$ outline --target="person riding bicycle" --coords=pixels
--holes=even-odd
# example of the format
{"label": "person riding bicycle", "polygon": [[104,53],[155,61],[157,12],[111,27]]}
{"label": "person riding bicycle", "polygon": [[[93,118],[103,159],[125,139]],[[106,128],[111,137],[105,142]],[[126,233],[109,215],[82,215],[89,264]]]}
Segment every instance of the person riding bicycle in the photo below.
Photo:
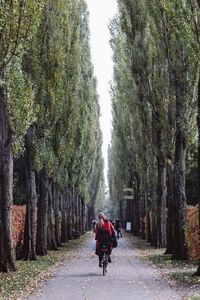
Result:
{"label": "person riding bicycle", "polygon": [[96,250],[95,254],[99,256],[99,267],[103,266],[101,264],[101,263],[103,255],[101,251],[101,246],[107,246],[109,257],[108,263],[109,262],[111,262],[111,258],[110,257],[112,249],[112,239],[115,235],[115,231],[113,226],[111,222],[109,222],[107,218],[103,213],[99,213],[98,215],[99,221],[96,226],[96,231],[95,229],[96,235],[95,233],[96,246]]}

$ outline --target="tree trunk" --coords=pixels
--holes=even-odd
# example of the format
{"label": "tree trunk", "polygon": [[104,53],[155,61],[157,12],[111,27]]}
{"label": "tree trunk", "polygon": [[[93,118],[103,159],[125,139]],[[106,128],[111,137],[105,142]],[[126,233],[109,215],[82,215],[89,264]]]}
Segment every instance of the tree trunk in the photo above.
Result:
{"label": "tree trunk", "polygon": [[76,215],[75,203],[76,197],[76,193],[74,187],[72,187],[72,200],[71,204],[72,210],[72,234],[75,229]]}
{"label": "tree trunk", "polygon": [[[173,195],[174,197],[173,188],[173,162],[172,158],[173,144],[173,123],[174,125],[173,116],[173,95],[170,91],[170,89],[173,85],[173,80],[172,75],[169,75],[169,95],[168,116],[168,121],[167,148],[167,199],[167,248],[165,253],[167,254],[171,254],[173,253],[174,231],[173,216],[174,210],[174,202]],[[170,68],[167,69],[169,69],[168,73],[171,74],[172,72]]]}
{"label": "tree trunk", "polygon": [[6,86],[4,82],[5,78],[5,71],[0,73],[0,83],[0,271],[7,272],[10,270],[12,271],[16,270],[15,266],[13,249],[12,232],[12,215],[13,193],[13,166],[12,143],[12,133],[10,124],[9,120],[8,103],[8,92]]}
{"label": "tree trunk", "polygon": [[26,206],[26,217],[25,224],[24,237],[23,254],[24,260],[36,260],[36,237],[37,215],[37,194],[36,190],[35,169],[34,160],[33,131],[33,126],[30,126],[26,135],[25,140],[25,145],[26,153],[25,151],[26,167],[26,197],[27,201]]}
{"label": "tree trunk", "polygon": [[146,231],[145,229],[146,233],[146,238],[147,242],[151,242],[151,231],[150,220],[150,216],[148,202],[148,195],[147,178],[147,169],[146,172],[144,186],[144,193],[145,209],[145,221]]}
{"label": "tree trunk", "polygon": [[[174,202],[173,195],[174,197],[173,186],[173,155],[174,125],[175,127],[174,120],[174,82],[175,82],[174,73],[171,62],[171,55],[169,47],[166,45],[167,54],[166,63],[166,80],[168,83],[168,96],[169,100],[167,118],[167,155],[166,153],[167,161],[166,165],[167,175],[167,213],[167,248],[165,254],[173,254],[174,231],[173,217],[174,209],[173,204],[174,206]],[[165,35],[167,39],[167,44],[169,43],[170,38],[168,28],[167,20],[165,15],[163,15],[163,18],[165,26]]]}
{"label": "tree trunk", "polygon": [[80,197],[78,194],[78,199],[77,206],[78,204],[77,211],[77,228],[80,233]]}
{"label": "tree trunk", "polygon": [[75,230],[78,231],[78,203],[79,197],[77,193],[75,195],[75,200],[74,198],[75,202],[75,208],[74,212],[75,214],[75,218],[74,223],[75,221],[74,227],[75,225]]}
{"label": "tree trunk", "polygon": [[85,229],[86,231],[91,230],[91,224],[89,227],[88,222],[88,212],[89,208],[88,210],[88,205],[85,205]]}
{"label": "tree trunk", "polygon": [[184,138],[181,133],[182,132],[178,132],[176,138],[176,158],[174,172],[174,197],[175,201],[174,212],[174,240],[173,255],[173,259],[181,260],[185,260],[187,258],[187,254],[185,246],[185,231],[184,233],[186,202],[185,192],[184,179],[183,170],[182,168],[184,163],[185,147],[185,143]]}
{"label": "tree trunk", "polygon": [[78,208],[78,230],[81,234],[82,228],[81,222],[82,224],[81,219],[81,213],[82,209],[81,204],[82,206],[82,200],[80,196],[79,195]]}
{"label": "tree trunk", "polygon": [[[200,227],[200,74],[198,74],[199,78],[198,83],[198,100],[197,98],[198,108],[197,122],[198,132],[198,168],[197,172],[198,172],[197,176],[198,180],[198,192],[199,200],[198,198],[199,214],[199,229]],[[200,265],[199,265],[197,270],[194,275],[199,276],[200,276]]]}
{"label": "tree trunk", "polygon": [[185,229],[184,231],[186,208],[185,181],[185,168],[186,146],[186,142],[184,129],[185,111],[185,83],[184,79],[186,74],[184,72],[184,58],[183,49],[179,49],[179,52],[176,59],[179,59],[178,63],[181,64],[182,70],[180,70],[180,66],[177,66],[177,70],[176,77],[176,127],[175,150],[174,180],[174,236],[173,259],[183,260],[187,258],[187,254],[185,244]]}
{"label": "tree trunk", "polygon": [[127,199],[129,200],[126,200],[126,218],[125,222],[128,223],[126,222],[131,222],[132,217],[131,216],[131,200]]}
{"label": "tree trunk", "polygon": [[40,173],[40,194],[38,203],[37,224],[37,231],[36,248],[36,252],[37,254],[42,256],[47,255],[47,238],[48,218],[48,198],[49,184],[49,180],[45,168],[43,168]]}
{"label": "tree trunk", "polygon": [[152,218],[151,222],[152,232],[152,238],[151,242],[152,246],[156,247],[157,245],[157,179],[157,162],[155,154],[153,152],[152,165]]}
{"label": "tree trunk", "polygon": [[173,252],[174,231],[173,218],[173,214],[174,210],[173,205],[173,171],[171,159],[167,164],[167,248],[165,254],[172,254]]}
{"label": "tree trunk", "polygon": [[146,184],[145,179],[146,181],[146,173],[145,175],[143,171],[142,179],[141,181],[142,189],[141,200],[142,200],[140,205],[141,209],[140,208],[141,214],[141,238],[144,239],[146,238],[146,220],[147,204],[147,197]]}
{"label": "tree trunk", "polygon": [[54,194],[53,187],[54,185],[52,181],[49,185],[48,203],[48,233],[47,231],[48,237],[48,250],[58,250],[56,241],[55,228],[55,215],[53,205],[54,201],[53,200]]}
{"label": "tree trunk", "polygon": [[126,223],[124,214],[124,210],[122,200],[121,198],[119,201],[119,207],[120,211],[119,212],[121,223],[122,223],[124,227],[126,227]]}
{"label": "tree trunk", "polygon": [[157,234],[156,247],[158,248],[162,248],[166,246],[166,171],[165,158],[163,148],[163,125],[162,116],[163,108],[160,99],[156,99],[156,111],[153,115],[154,120],[153,123],[156,133],[155,137],[157,152],[156,157],[157,155],[157,206],[156,204],[157,212],[157,223],[156,221],[157,229]]}
{"label": "tree trunk", "polygon": [[68,202],[67,208],[68,206],[67,213],[67,225],[68,239],[72,239],[73,238],[72,233],[72,189],[68,188],[68,191],[67,196],[68,194],[67,198]]}
{"label": "tree trunk", "polygon": [[135,213],[134,230],[134,235],[139,236],[140,230],[140,183],[139,176],[137,172],[135,172],[134,175],[134,207]]}
{"label": "tree trunk", "polygon": [[86,214],[85,203],[84,199],[81,199],[81,221],[82,219],[81,223],[82,227],[81,225],[81,233],[84,234],[86,229]]}
{"label": "tree trunk", "polygon": [[162,248],[166,246],[166,173],[165,162],[163,157],[159,157],[157,162],[158,166],[158,182],[157,201],[157,248]]}
{"label": "tree trunk", "polygon": [[[147,142],[146,133],[145,131],[147,127],[147,120],[146,116],[147,115],[143,116],[143,125],[142,132],[143,130],[142,150],[142,161],[143,167],[142,165],[143,170],[142,175],[142,199],[143,203],[142,214],[142,228],[141,226],[142,232],[142,238],[145,239],[145,237],[147,241],[150,241],[151,237],[150,236],[150,229],[148,225],[147,227],[148,222],[148,218],[149,212],[148,214],[149,209],[148,204],[148,191],[147,174],[148,170],[147,153]],[[141,102],[144,106],[144,96],[142,92],[141,95]]]}
{"label": "tree trunk", "polygon": [[61,202],[60,196],[61,198],[60,188],[57,186],[56,185],[55,192],[54,206],[55,216],[55,228],[56,242],[58,247],[62,246],[61,245],[61,227],[62,217],[60,209],[60,200]]}
{"label": "tree trunk", "polygon": [[61,241],[62,243],[66,243],[68,241],[67,224],[67,201],[66,196],[67,198],[66,191],[64,191],[62,195],[62,207],[61,205],[62,209],[61,212],[62,216],[61,233]]}

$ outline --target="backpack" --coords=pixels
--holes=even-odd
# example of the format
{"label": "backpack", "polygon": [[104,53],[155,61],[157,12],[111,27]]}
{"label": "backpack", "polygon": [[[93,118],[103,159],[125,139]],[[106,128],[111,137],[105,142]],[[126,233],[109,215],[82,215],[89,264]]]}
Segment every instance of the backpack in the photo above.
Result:
{"label": "backpack", "polygon": [[102,245],[109,246],[111,241],[110,235],[108,230],[101,228],[99,234],[99,243]]}
{"label": "backpack", "polygon": [[112,238],[112,244],[113,248],[116,248],[118,246],[118,242],[116,237],[115,234]]}

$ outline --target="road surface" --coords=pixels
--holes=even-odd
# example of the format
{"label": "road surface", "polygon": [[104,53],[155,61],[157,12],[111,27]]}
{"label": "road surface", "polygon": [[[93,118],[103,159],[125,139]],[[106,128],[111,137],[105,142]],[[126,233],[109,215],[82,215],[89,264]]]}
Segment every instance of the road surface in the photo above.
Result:
{"label": "road surface", "polygon": [[119,242],[118,248],[114,249],[112,255],[112,262],[108,267],[108,272],[106,276],[102,276],[102,268],[98,268],[98,259],[92,248],[92,240],[88,241],[88,243],[77,250],[77,258],[67,262],[54,273],[53,277],[46,282],[35,295],[29,296],[28,300],[83,300],[174,300],[182,299],[181,295],[176,291],[171,288],[166,280],[162,279],[160,274],[157,269],[140,260],[135,254],[137,250],[133,250],[132,243],[124,236]]}

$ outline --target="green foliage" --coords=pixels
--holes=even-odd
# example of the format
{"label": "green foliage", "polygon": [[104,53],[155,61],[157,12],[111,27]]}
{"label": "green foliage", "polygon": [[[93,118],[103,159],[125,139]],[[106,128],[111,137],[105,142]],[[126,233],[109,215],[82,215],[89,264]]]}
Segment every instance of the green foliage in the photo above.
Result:
{"label": "green foliage", "polygon": [[175,119],[175,107],[176,93],[175,87],[177,80],[184,90],[184,95],[182,99],[183,107],[180,123],[186,135],[188,145],[187,166],[186,175],[194,173],[196,169],[196,161],[194,157],[197,151],[197,129],[196,125],[197,105],[197,85],[199,77],[199,9],[197,1],[164,0],[159,2],[155,0],[118,0],[119,14],[110,24],[111,37],[111,45],[114,51],[114,81],[111,88],[113,103],[113,124],[112,143],[109,152],[109,186],[112,199],[118,206],[122,199],[124,186],[129,187],[134,186],[134,177],[135,171],[141,177],[147,171],[150,192],[152,192],[152,162],[155,155],[158,161],[163,158],[166,165],[168,156],[173,165],[174,153]]}
{"label": "green foliage", "polygon": [[22,1],[16,0],[12,1],[10,0],[6,1],[2,0],[0,4],[0,26],[1,30],[0,39],[1,43],[0,54],[1,61],[0,65],[0,69],[6,66],[11,60],[14,55],[20,55],[25,50],[28,43],[32,37],[39,23],[41,10],[43,6],[44,1],[33,1],[35,0]]}
{"label": "green foliage", "polygon": [[[15,150],[17,155],[23,148],[24,137],[29,125],[34,125],[34,149],[37,172],[46,167],[49,176],[58,184],[63,187],[68,186],[74,186],[81,196],[85,198],[87,202],[94,201],[98,191],[100,182],[103,175],[103,167],[101,149],[102,140],[99,121],[100,112],[96,90],[96,82],[94,78],[90,52],[87,8],[84,1],[60,0],[56,2],[48,0],[44,5],[40,6],[41,12],[40,18],[31,36],[19,57],[13,59],[8,73],[11,98],[12,125],[15,136]],[[39,11],[39,6],[34,9]]]}
{"label": "green foliage", "polygon": [[44,279],[46,279],[50,276],[52,271],[56,265],[73,257],[74,252],[77,248],[77,246],[84,242],[85,236],[80,239],[71,241],[66,244],[63,244],[62,248],[58,249],[61,251],[49,251],[49,255],[38,258],[38,260],[33,262],[18,261],[17,263],[18,271],[14,273],[4,274],[0,274],[0,287],[1,299],[7,299],[12,296],[14,300],[19,297],[20,293],[26,290],[29,294],[29,290],[27,290],[27,286],[29,286],[31,290],[37,287],[38,282]]}
{"label": "green foliage", "polygon": [[28,75],[23,72],[21,64],[21,59],[17,58],[12,60],[12,65],[8,69],[7,75],[8,77],[8,81],[10,96],[10,104],[11,120],[11,124],[14,135],[14,142],[13,146],[15,155],[19,154],[23,149],[24,141],[24,137],[26,132],[30,125],[36,121],[36,117],[35,98],[35,94],[33,84],[30,79]]}

